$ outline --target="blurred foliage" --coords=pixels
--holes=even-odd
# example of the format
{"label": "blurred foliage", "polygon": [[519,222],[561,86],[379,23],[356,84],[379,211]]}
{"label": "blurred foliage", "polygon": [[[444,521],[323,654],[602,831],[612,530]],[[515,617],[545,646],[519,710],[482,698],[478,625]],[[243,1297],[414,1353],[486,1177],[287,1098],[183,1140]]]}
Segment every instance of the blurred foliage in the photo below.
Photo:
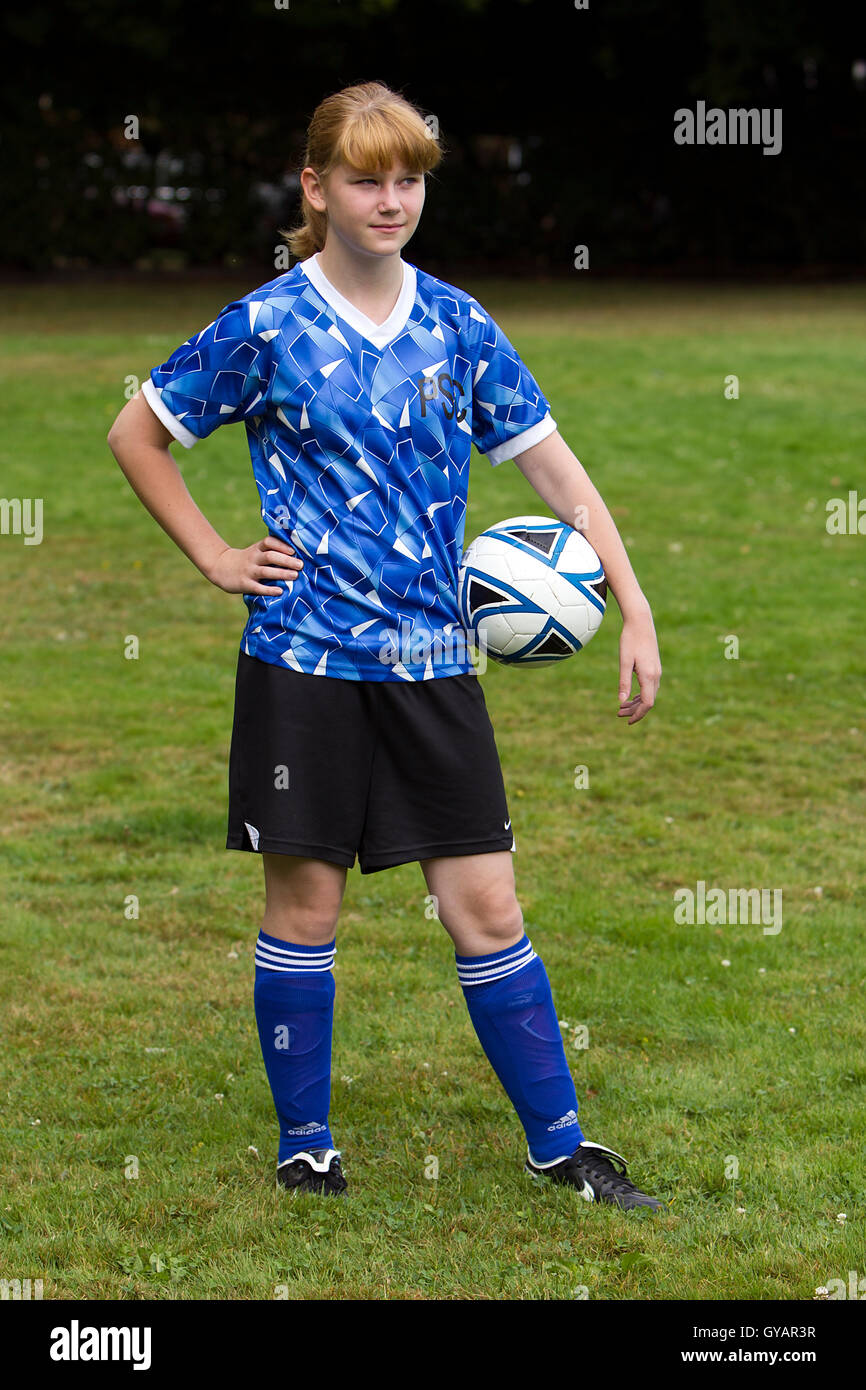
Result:
{"label": "blurred foliage", "polygon": [[[429,184],[425,213],[408,255],[428,265],[477,263],[508,271],[569,271],[577,244],[589,246],[591,269],[692,268],[721,271],[757,265],[851,267],[863,261],[864,221],[858,187],[866,149],[866,78],[854,81],[856,11],[794,0],[606,0],[581,11],[563,0],[442,0],[434,7],[396,0],[282,0],[213,1],[203,8],[172,0],[126,9],[104,0],[34,1],[0,19],[6,62],[0,117],[4,212],[0,265],[35,271],[66,263],[123,268],[164,253],[187,265],[273,265],[278,229],[294,222],[298,207],[297,180],[308,118],[323,96],[355,81],[383,80],[438,119],[447,156]],[[771,157],[754,147],[681,147],[673,142],[673,111],[697,102],[783,109],[783,151]],[[181,220],[152,200],[159,185],[189,188]],[[138,117],[139,140],[123,137],[127,117]],[[149,190],[124,206],[117,190]]]}

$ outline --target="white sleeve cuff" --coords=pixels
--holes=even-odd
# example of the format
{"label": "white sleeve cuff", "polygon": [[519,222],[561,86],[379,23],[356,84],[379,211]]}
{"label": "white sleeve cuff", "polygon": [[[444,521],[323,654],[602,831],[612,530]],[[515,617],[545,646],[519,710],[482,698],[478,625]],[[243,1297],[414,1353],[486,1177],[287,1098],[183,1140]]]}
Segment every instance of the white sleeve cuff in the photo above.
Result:
{"label": "white sleeve cuff", "polygon": [[189,450],[199,441],[197,436],[187,429],[168,409],[162,400],[160,393],[154,385],[149,376],[143,382],[141,388],[141,394],[160,421],[181,444]]}
{"label": "white sleeve cuff", "polygon": [[555,431],[557,426],[549,411],[544,418],[533,426],[487,452],[485,456],[493,467],[507,460],[512,460],[526,449],[536,444]]}

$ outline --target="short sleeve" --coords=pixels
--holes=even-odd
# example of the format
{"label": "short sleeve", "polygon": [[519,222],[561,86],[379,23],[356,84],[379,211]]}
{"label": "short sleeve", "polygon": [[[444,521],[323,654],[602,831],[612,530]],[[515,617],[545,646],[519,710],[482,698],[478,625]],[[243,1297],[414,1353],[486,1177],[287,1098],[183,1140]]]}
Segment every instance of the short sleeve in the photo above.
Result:
{"label": "short sleeve", "polygon": [[513,458],[555,431],[556,423],[550,415],[550,404],[536,381],[496,322],[475,300],[469,302],[469,319],[466,331],[467,348],[472,368],[472,440],[479,452],[485,455],[493,466]]}
{"label": "short sleeve", "polygon": [[228,304],[212,323],[177,348],[161,366],[153,368],[142,386],[142,394],[165,427],[187,448],[211,434],[219,425],[244,421],[266,412],[273,373],[273,329],[257,323],[259,305],[245,301]]}

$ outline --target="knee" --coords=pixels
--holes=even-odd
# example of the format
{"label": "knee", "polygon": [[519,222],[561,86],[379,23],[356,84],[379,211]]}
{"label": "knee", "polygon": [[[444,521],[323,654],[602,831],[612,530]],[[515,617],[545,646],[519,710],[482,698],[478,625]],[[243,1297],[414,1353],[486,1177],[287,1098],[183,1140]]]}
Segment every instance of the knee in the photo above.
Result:
{"label": "knee", "polygon": [[524,921],[522,912],[518,903],[514,900],[507,911],[503,910],[501,915],[487,921],[483,928],[490,944],[488,951],[500,950],[519,941],[524,933]]}
{"label": "knee", "polygon": [[265,855],[264,860],[266,897],[262,930],[267,934],[303,945],[316,946],[330,943],[334,938],[344,890],[347,870],[341,866],[297,856]]}
{"label": "knee", "polygon": [[468,929],[479,943],[485,944],[485,954],[503,949],[519,940],[525,930],[522,910],[513,890],[496,887],[491,887],[484,891],[472,894],[459,914],[464,931]]}
{"label": "knee", "polygon": [[312,946],[328,944],[335,939],[338,914],[338,909],[331,911],[321,907],[307,909],[294,906],[290,908],[278,908],[267,906],[262,923],[262,929],[266,934],[298,944]]}

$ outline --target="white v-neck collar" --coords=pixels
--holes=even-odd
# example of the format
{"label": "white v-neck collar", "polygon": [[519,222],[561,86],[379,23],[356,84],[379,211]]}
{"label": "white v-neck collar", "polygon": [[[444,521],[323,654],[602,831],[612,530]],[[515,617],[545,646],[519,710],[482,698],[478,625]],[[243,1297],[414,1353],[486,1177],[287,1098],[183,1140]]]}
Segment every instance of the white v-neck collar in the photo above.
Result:
{"label": "white v-neck collar", "polygon": [[395,338],[405,325],[410,315],[415,300],[417,275],[414,266],[401,259],[403,278],[402,288],[392,311],[382,324],[377,325],[339,292],[325,276],[318,262],[320,253],[316,253],[300,263],[300,267],[323,298],[345,321],[378,349],[382,349]]}

